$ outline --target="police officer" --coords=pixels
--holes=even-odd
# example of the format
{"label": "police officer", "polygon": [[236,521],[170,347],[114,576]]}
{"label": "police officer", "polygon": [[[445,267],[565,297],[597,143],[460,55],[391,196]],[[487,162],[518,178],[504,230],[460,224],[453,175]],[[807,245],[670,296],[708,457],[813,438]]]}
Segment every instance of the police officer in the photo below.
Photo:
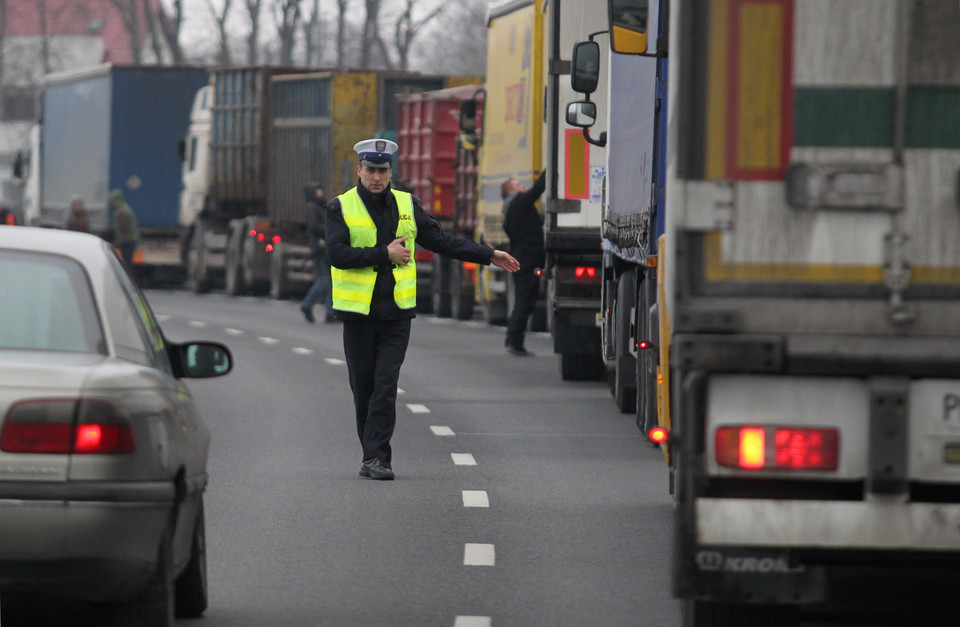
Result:
{"label": "police officer", "polygon": [[390,440],[395,427],[397,386],[400,370],[408,344],[412,319],[415,315],[417,274],[414,253],[417,246],[465,261],[497,266],[509,272],[518,271],[519,263],[509,254],[444,232],[437,221],[423,211],[417,198],[391,187],[392,155],[398,148],[397,143],[384,139],[371,139],[357,143],[359,184],[328,203],[326,220],[327,254],[331,266],[335,315],[343,322],[344,349],[355,407],[357,429],[363,453],[360,476],[381,480],[393,480]]}

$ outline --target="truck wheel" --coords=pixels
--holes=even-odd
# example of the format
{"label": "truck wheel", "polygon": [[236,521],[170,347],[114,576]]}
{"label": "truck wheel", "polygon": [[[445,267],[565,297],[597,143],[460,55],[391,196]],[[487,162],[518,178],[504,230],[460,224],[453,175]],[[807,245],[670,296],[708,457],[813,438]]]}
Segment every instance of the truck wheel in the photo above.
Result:
{"label": "truck wheel", "polygon": [[682,609],[683,627],[728,627],[734,625],[738,627],[799,627],[799,615],[796,606],[725,603],[689,600],[683,602]]}
{"label": "truck wheel", "polygon": [[509,312],[506,307],[506,299],[495,301],[488,300],[488,290],[486,286],[487,277],[489,271],[484,268],[479,268],[477,288],[478,292],[478,298],[484,320],[487,324],[494,325],[505,325]]}
{"label": "truck wheel", "polygon": [[614,395],[616,405],[622,413],[635,413],[637,405],[637,360],[630,351],[632,339],[630,331],[632,317],[636,304],[636,275],[634,270],[629,270],[621,275],[617,283],[617,295],[613,317],[616,331],[614,335],[615,348]]}
{"label": "truck wheel", "polygon": [[432,297],[433,311],[436,316],[441,317],[449,317],[451,313],[450,288],[450,261],[444,256],[437,254],[433,259]]}
{"label": "truck wheel", "polygon": [[241,263],[242,229],[232,229],[228,238],[225,259],[225,291],[230,295],[240,295],[246,292],[247,287],[242,272]]}
{"label": "truck wheel", "polygon": [[203,243],[203,229],[198,225],[194,230],[192,235],[189,240],[188,249],[186,255],[186,267],[187,273],[185,285],[187,289],[196,293],[205,293],[210,291],[210,281],[207,273]]}
{"label": "truck wheel", "polygon": [[472,319],[474,311],[474,293],[473,284],[467,281],[463,266],[461,262],[455,260],[451,262],[450,283],[451,291],[450,295],[451,311],[451,316],[458,320],[467,320]]}
{"label": "truck wheel", "polygon": [[574,353],[560,353],[560,367],[562,379],[566,381],[588,381],[601,380],[606,372],[605,366],[599,355],[594,354]]}
{"label": "truck wheel", "polygon": [[287,300],[291,295],[291,291],[287,280],[286,257],[283,245],[279,243],[273,251],[270,262],[270,282],[269,293],[272,298],[283,300]]}

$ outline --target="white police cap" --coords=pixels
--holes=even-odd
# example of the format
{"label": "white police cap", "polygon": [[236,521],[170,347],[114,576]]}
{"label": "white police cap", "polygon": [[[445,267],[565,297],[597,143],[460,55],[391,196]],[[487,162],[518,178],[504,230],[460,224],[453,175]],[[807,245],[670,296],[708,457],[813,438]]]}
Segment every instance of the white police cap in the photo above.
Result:
{"label": "white police cap", "polygon": [[398,146],[395,142],[384,139],[371,139],[358,142],[353,149],[358,153],[361,165],[377,168],[392,168],[392,154],[398,150]]}

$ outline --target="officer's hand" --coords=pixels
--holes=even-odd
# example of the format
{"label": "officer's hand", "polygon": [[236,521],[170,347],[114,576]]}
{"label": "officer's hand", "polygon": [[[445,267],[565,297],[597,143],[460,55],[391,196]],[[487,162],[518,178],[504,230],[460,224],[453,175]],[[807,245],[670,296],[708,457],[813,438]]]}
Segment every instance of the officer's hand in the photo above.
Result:
{"label": "officer's hand", "polygon": [[509,272],[515,272],[519,270],[520,266],[519,262],[507,252],[500,250],[495,250],[491,262],[492,264],[500,268]]}
{"label": "officer's hand", "polygon": [[402,237],[394,240],[387,247],[389,258],[392,263],[405,266],[410,262],[410,251],[403,245],[407,237]]}

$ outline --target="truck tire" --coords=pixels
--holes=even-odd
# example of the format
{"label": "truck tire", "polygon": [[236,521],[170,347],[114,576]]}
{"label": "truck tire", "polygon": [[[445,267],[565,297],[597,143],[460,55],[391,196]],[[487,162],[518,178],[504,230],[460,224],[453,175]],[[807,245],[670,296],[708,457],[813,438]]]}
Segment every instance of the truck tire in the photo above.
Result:
{"label": "truck tire", "polygon": [[617,283],[616,298],[613,318],[616,330],[614,334],[615,350],[615,369],[613,375],[613,392],[617,408],[623,413],[635,413],[637,408],[637,360],[631,352],[631,344],[634,340],[629,331],[633,321],[632,316],[636,307],[636,272],[632,269],[621,274]]}
{"label": "truck tire", "polygon": [[243,274],[241,260],[243,240],[243,228],[235,228],[232,224],[228,239],[225,260],[225,290],[227,294],[235,296],[245,294],[247,287]]}
{"label": "truck tire", "polygon": [[708,601],[683,600],[682,611],[682,627],[727,627],[731,626],[744,627],[799,627],[799,614],[796,606],[706,602]]}
{"label": "truck tire", "polygon": [[436,254],[433,259],[432,291],[431,295],[433,312],[437,317],[449,317],[451,313],[450,284],[451,278],[450,268],[451,264],[449,259],[442,255]]}
{"label": "truck tire", "polygon": [[189,290],[199,294],[209,292],[211,288],[211,283],[207,269],[203,243],[203,228],[199,222],[194,227],[188,241],[188,246],[186,254],[186,273],[185,287]]}
{"label": "truck tire", "polygon": [[287,260],[283,244],[282,243],[277,245],[272,254],[270,264],[270,278],[269,293],[271,297],[280,300],[286,300],[290,298],[291,292],[289,284],[287,280]]}
{"label": "truck tire", "polygon": [[488,292],[486,285],[487,276],[489,271],[484,268],[480,268],[478,274],[478,280],[477,284],[478,298],[484,321],[488,324],[493,325],[505,325],[509,312],[506,307],[506,299],[495,301],[491,301],[487,298]]}
{"label": "truck tire", "polygon": [[598,354],[572,353],[560,353],[560,369],[562,379],[566,381],[591,381],[602,380],[606,373],[606,369],[604,363]]}
{"label": "truck tire", "polygon": [[461,262],[455,260],[450,263],[450,281],[451,291],[450,295],[451,315],[454,319],[461,320],[468,320],[473,318],[474,310],[474,286],[468,279]]}

